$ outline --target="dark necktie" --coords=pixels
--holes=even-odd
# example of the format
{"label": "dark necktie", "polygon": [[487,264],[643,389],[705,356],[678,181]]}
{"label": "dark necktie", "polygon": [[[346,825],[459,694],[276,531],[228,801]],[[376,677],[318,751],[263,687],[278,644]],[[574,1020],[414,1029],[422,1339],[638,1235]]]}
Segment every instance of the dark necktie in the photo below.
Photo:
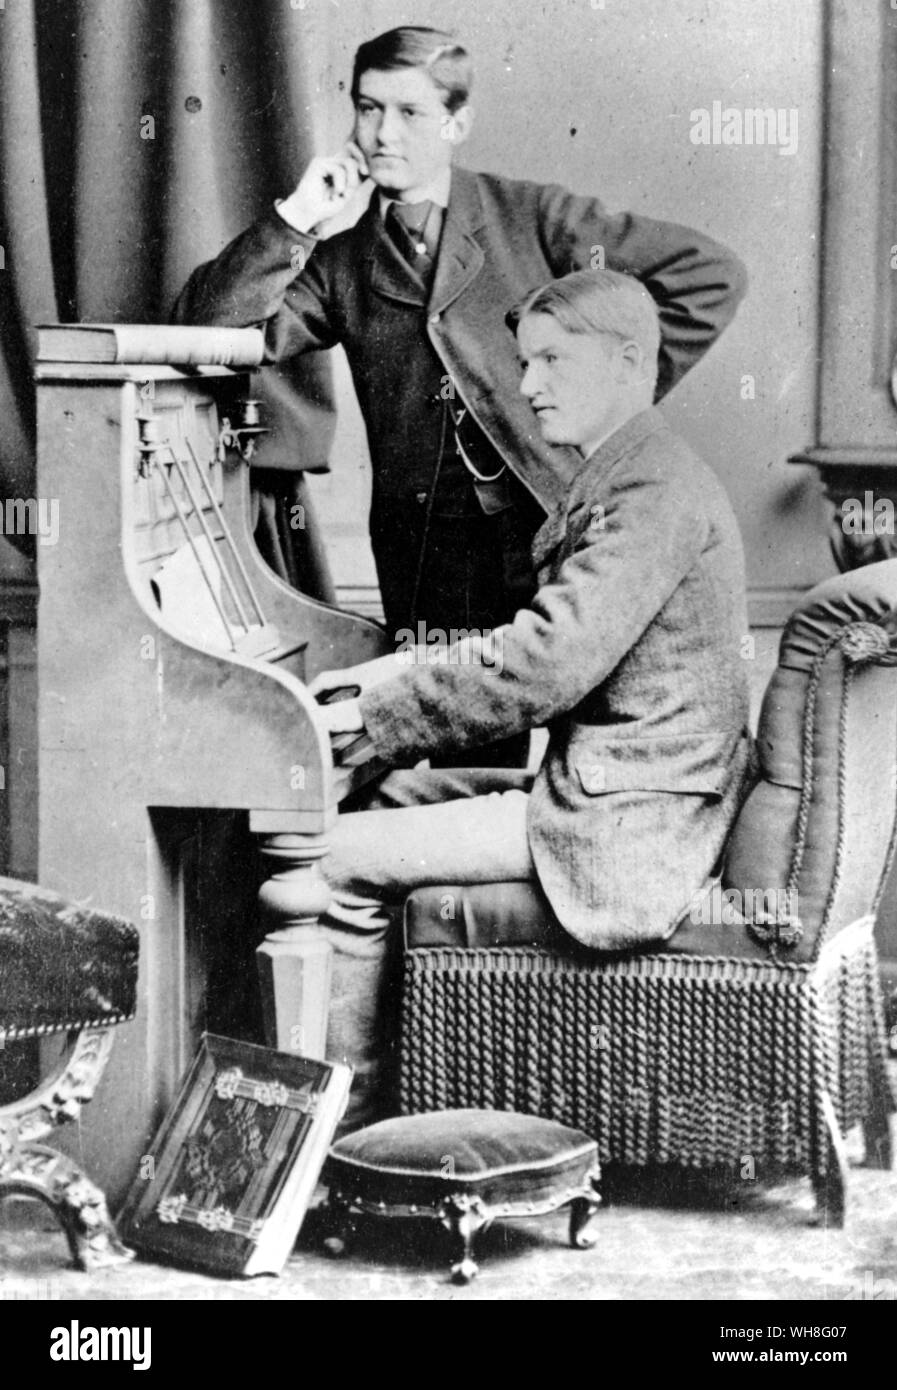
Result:
{"label": "dark necktie", "polygon": [[390,236],[402,256],[426,283],[432,271],[438,224],[438,210],[433,202],[426,200],[415,204],[406,204],[394,201],[389,204],[385,224]]}

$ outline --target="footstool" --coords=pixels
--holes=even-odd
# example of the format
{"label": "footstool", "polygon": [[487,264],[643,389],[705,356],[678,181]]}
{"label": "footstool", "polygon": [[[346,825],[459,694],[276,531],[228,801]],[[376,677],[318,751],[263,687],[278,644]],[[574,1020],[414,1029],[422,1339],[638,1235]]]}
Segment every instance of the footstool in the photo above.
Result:
{"label": "footstool", "polygon": [[458,1109],[385,1120],[346,1136],[331,1148],[323,1173],[328,1192],[326,1247],[335,1255],[343,1252],[353,1229],[353,1215],[366,1214],[392,1218],[428,1216],[441,1222],[451,1233],[458,1257],[450,1270],[455,1283],[468,1283],[479,1270],[472,1253],[475,1236],[495,1219],[543,1215],[567,1205],[571,1206],[569,1237],[572,1247],[586,1248],[595,1242],[585,1228],[601,1202],[596,1142],[582,1132],[553,1121],[512,1112]]}
{"label": "footstool", "polygon": [[85,1271],[130,1260],[133,1254],[120,1243],[103,1193],[73,1160],[42,1142],[60,1124],[78,1117],[80,1107],[91,1099],[108,1060],[115,1025],[134,1017],[140,936],[132,923],[91,909],[24,882],[0,877],[0,1046],[26,1038],[69,1033],[74,1045],[57,1070],[25,1098],[0,1106],[0,1198],[20,1194],[38,1197],[53,1209],[65,1232],[75,1267]]}

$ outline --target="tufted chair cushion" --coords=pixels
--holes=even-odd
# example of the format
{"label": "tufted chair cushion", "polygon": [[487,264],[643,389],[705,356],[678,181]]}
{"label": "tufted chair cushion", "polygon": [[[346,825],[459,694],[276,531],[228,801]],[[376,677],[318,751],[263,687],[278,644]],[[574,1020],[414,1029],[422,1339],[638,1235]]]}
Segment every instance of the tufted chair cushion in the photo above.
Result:
{"label": "tufted chair cushion", "polygon": [[74,903],[34,885],[0,877],[0,1037],[6,1040],[79,1028],[110,1026],[134,1017],[139,945],[138,930],[127,921]]}
{"label": "tufted chair cushion", "polygon": [[831,579],[813,589],[790,619],[782,637],[779,660],[763,701],[757,739],[760,777],[744,805],[729,840],[722,886],[738,901],[748,902],[748,890],[774,910],[755,912],[748,930],[755,940],[772,942],[782,959],[801,963],[815,958],[825,941],[851,922],[876,911],[893,855],[897,798],[897,560],[889,560]]}

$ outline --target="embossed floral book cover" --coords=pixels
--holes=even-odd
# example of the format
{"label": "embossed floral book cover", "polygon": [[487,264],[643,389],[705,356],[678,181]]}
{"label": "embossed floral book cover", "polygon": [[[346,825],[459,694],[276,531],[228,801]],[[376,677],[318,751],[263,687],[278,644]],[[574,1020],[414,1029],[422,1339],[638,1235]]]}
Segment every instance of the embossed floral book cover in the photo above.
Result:
{"label": "embossed floral book cover", "polygon": [[353,1071],[346,1065],[312,1060],[205,1033],[193,1064],[130,1189],[119,1223],[124,1239],[146,1256],[230,1276],[280,1272],[295,1242],[348,1096]]}

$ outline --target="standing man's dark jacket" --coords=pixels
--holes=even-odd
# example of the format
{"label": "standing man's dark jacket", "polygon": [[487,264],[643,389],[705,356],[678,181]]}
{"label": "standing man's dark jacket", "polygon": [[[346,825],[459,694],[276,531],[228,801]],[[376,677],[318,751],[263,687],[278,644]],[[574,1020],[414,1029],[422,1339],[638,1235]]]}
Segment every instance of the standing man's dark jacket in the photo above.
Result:
{"label": "standing man's dark jacket", "polygon": [[[341,343],[347,354],[367,431],[373,466],[372,539],[389,630],[425,623],[487,628],[508,620],[532,592],[532,571],[521,581],[529,543],[544,514],[560,502],[577,467],[576,456],[547,447],[521,394],[515,339],[503,323],[506,311],[533,289],[572,270],[601,265],[636,275],[659,304],[662,335],[658,397],[666,393],[710,346],[732,317],[745,285],[743,266],[727,249],[689,228],[626,213],[609,215],[599,201],[562,188],[455,169],[432,281],[427,290],[404,261],[384,227],[377,193],[355,226],[324,241],[296,232],[272,211],[229,245],[217,259],[194,272],[175,308],[177,322],[266,326],[269,361]],[[436,485],[437,459],[443,461],[453,432],[450,408],[467,411],[462,427],[484,474],[506,463],[504,495],[481,506],[467,472],[454,469],[452,489]]]}

